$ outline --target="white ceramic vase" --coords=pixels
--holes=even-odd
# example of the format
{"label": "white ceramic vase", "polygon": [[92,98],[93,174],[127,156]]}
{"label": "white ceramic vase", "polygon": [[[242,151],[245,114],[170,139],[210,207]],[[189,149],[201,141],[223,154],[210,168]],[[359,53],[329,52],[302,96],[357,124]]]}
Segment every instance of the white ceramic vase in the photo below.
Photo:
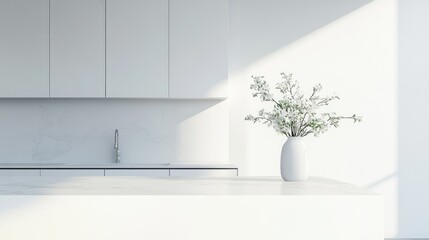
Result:
{"label": "white ceramic vase", "polygon": [[308,164],[307,159],[307,147],[304,141],[303,137],[289,137],[285,143],[282,148],[281,157],[281,174],[282,178],[286,181],[304,181],[308,178],[307,167]]}

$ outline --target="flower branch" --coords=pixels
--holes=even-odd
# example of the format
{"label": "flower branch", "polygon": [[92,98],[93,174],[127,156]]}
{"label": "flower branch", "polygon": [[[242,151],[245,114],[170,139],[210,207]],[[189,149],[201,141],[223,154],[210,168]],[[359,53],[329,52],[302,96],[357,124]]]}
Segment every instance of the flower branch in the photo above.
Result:
{"label": "flower branch", "polygon": [[246,116],[245,120],[252,121],[254,124],[258,122],[272,127],[278,132],[288,137],[302,137],[311,134],[318,136],[326,131],[331,127],[338,127],[341,120],[352,120],[359,123],[363,118],[354,114],[351,116],[338,116],[334,113],[328,113],[319,111],[321,107],[329,105],[332,101],[341,99],[336,95],[324,97],[319,96],[322,89],[321,83],[314,86],[310,97],[305,98],[299,87],[298,81],[293,80],[292,74],[281,73],[282,81],[276,84],[275,89],[281,93],[282,97],[278,99],[275,98],[263,76],[252,76],[253,82],[249,87],[254,91],[251,96],[257,97],[263,102],[273,102],[273,108],[271,112],[261,109],[256,116],[250,115]]}

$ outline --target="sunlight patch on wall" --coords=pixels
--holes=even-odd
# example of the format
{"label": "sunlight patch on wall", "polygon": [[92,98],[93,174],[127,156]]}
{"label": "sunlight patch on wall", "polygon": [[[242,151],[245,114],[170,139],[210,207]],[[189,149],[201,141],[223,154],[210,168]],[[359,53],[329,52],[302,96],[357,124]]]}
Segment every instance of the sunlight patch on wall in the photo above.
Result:
{"label": "sunlight patch on wall", "polygon": [[[230,158],[239,166],[242,175],[279,175],[279,165],[280,149],[286,138],[276,134],[273,130],[261,125],[254,125],[243,120],[247,114],[256,113],[261,107],[260,101],[252,98],[249,86],[252,75],[264,75],[274,89],[274,83],[280,80],[280,72],[293,73],[304,91],[310,92],[314,84],[321,83],[326,94],[338,93],[342,100],[331,107],[343,115],[359,114],[363,116],[363,122],[359,124],[344,122],[339,129],[333,129],[319,138],[307,138],[311,156],[310,175],[324,176],[349,182],[362,186],[368,185],[387,175],[397,171],[397,9],[397,1],[385,0],[374,0],[339,18],[254,61],[245,67],[237,69],[230,74],[231,136]],[[395,236],[397,227],[395,203],[397,183],[390,183],[377,188],[377,192],[386,195],[386,217],[393,220],[386,223],[386,236]],[[240,34],[240,31],[260,31],[254,25],[247,29],[231,29],[232,34]],[[232,62],[237,66],[244,60],[237,56],[231,55]],[[277,24],[272,26],[284,34],[288,31]],[[247,13],[249,18],[257,16],[257,9],[252,13]],[[284,21],[294,21],[286,16]],[[265,36],[270,39],[277,36]],[[252,43],[257,48],[258,42]]]}

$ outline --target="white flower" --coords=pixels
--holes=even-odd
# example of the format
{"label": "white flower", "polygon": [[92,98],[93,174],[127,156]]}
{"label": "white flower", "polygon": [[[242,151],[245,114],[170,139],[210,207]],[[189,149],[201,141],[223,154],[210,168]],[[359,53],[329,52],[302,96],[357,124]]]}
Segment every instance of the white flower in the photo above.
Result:
{"label": "white flower", "polygon": [[336,94],[328,97],[322,97],[319,95],[322,89],[321,84],[315,85],[311,96],[307,99],[300,90],[298,82],[292,79],[292,74],[281,73],[283,81],[276,84],[276,88],[282,95],[281,100],[276,100],[263,76],[252,76],[254,83],[249,86],[253,90],[252,97],[258,97],[262,101],[274,103],[272,111],[268,112],[263,109],[259,111],[257,116],[247,115],[245,120],[262,123],[274,128],[275,131],[288,137],[295,136],[305,136],[312,133],[316,137],[325,132],[331,127],[338,127],[341,120],[346,119],[351,119],[355,122],[360,122],[362,117],[354,115],[348,117],[338,116],[334,113],[320,112],[320,108],[329,104],[331,101],[340,99]]}

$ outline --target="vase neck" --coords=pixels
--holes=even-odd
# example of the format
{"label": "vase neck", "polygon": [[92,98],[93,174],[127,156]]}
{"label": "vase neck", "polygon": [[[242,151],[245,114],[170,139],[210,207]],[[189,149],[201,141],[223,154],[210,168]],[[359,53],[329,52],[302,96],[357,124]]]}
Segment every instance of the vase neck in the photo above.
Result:
{"label": "vase neck", "polygon": [[289,142],[303,142],[305,137],[288,137],[286,141]]}

